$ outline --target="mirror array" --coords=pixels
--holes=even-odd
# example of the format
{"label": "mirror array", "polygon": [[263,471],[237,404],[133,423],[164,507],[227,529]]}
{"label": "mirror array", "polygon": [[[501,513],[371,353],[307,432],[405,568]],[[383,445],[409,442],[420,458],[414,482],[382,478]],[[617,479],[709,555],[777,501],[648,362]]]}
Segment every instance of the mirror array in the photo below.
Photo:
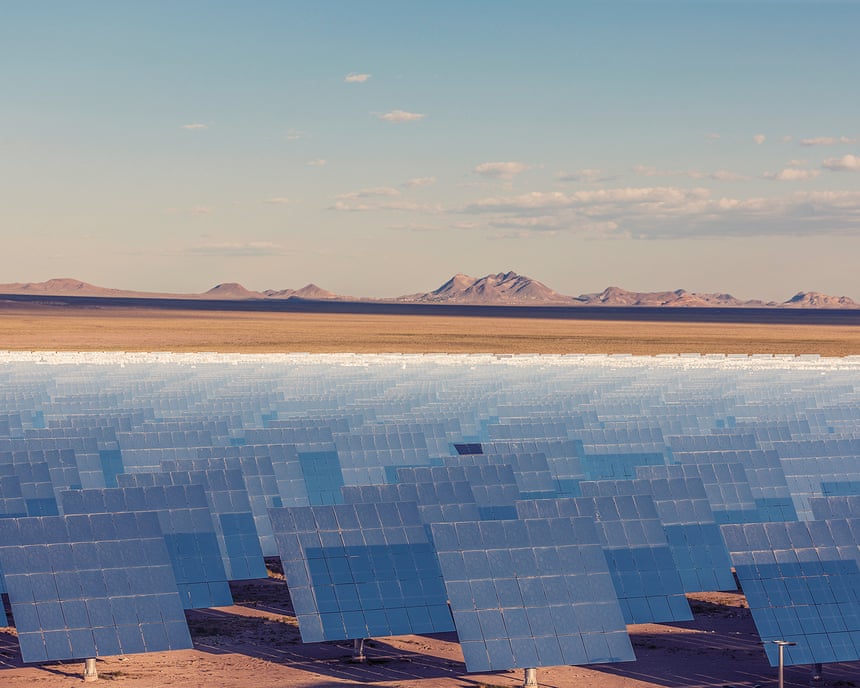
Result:
{"label": "mirror array", "polygon": [[[658,530],[664,533],[673,558],[673,567],[680,577],[684,593],[732,589],[735,585],[731,570],[731,562],[705,491],[704,484],[700,478],[679,477],[670,478],[657,477],[627,481],[582,481],[581,486],[582,495],[591,496],[637,495],[653,501]],[[680,466],[646,466],[636,468],[639,475],[660,476],[664,471],[674,473]]]}
{"label": "mirror array", "polygon": [[432,532],[466,666],[475,671],[545,666],[591,664],[633,660],[633,650],[593,520],[589,518],[548,517],[432,524]]}
{"label": "mirror array", "polygon": [[628,356],[64,354],[8,353],[0,354],[0,583],[8,596],[23,658],[29,663],[191,647],[183,610],[232,604],[228,581],[266,577],[265,557],[279,556],[304,642],[456,631],[469,672],[634,660],[625,624],[691,619],[685,592],[734,589],[733,565],[771,662],[776,663],[774,639],[795,642],[786,653],[786,664],[860,660],[860,360],[756,356]]}
{"label": "mirror array", "polygon": [[[785,663],[790,664],[826,663],[856,660],[860,650],[860,571],[857,564],[857,544],[860,531],[851,529],[847,521],[826,521],[726,525],[723,531],[750,609],[771,664],[778,662],[777,648],[773,641],[782,640],[792,644],[785,647]],[[853,550],[846,556],[840,556],[842,546]]]}
{"label": "mirror array", "polygon": [[29,662],[93,657],[190,648],[191,642],[176,584],[156,514],[150,512],[131,512],[0,519],[0,556],[23,660]]}
{"label": "mirror array", "polygon": [[153,512],[157,515],[161,532],[167,547],[179,594],[185,609],[206,608],[231,605],[233,601],[205,494],[201,485],[160,486],[69,490],[61,493],[61,504],[64,514],[115,514],[125,512]]}
{"label": "mirror array", "polygon": [[619,496],[546,499],[518,502],[517,509],[520,518],[536,517],[575,516],[591,518],[608,564],[625,623],[631,624],[685,621],[693,618],[665,533],[659,519],[654,502],[650,495],[621,495]]}
{"label": "mirror array", "polygon": [[269,511],[295,613],[304,642],[452,631],[454,627],[448,610],[442,577],[434,550],[414,501],[327,506],[285,507]]}

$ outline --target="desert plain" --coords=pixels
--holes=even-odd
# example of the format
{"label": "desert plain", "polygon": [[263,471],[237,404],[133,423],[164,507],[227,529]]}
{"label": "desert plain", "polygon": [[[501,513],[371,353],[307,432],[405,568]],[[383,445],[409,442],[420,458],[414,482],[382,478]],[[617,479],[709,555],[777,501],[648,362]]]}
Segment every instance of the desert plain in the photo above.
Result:
{"label": "desert plain", "polygon": [[[860,355],[860,327],[732,323],[682,323],[306,313],[266,313],[150,310],[115,308],[81,309],[14,305],[0,308],[0,350],[292,352],[401,352],[473,352],[557,354],[618,353],[649,355],[678,353],[779,354],[839,356]],[[366,663],[351,662],[351,643],[302,644],[284,580],[274,570],[268,579],[233,584],[234,606],[187,612],[194,650],[103,658],[97,664],[102,684],[139,688],[167,686],[245,688],[329,688],[352,685],[410,688],[511,687],[523,684],[522,671],[467,674],[455,635],[383,637],[368,641]],[[692,622],[628,626],[637,658],[635,662],[587,667],[551,667],[538,670],[539,685],[555,688],[752,688],[777,685],[777,671],[769,666],[742,593],[716,592],[689,596],[695,618]],[[0,685],[4,688],[63,688],[82,684],[82,662],[23,665],[12,628],[0,630]],[[822,679],[812,682],[810,667],[787,667],[784,684],[790,688],[812,685],[845,688],[860,684],[860,663],[827,665]]]}

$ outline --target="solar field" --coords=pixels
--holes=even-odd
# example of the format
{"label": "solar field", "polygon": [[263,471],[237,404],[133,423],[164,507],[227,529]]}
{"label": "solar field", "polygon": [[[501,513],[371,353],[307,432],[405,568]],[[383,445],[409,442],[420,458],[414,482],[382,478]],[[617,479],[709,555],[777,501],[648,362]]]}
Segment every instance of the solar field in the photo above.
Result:
{"label": "solar field", "polygon": [[[744,594],[759,641],[754,650],[775,667],[777,639],[787,641],[785,665],[834,665],[840,676],[860,668],[860,357],[705,355],[629,356],[625,355],[64,353],[4,352],[0,358],[0,562],[11,646],[24,663],[45,663],[188,650],[203,620],[236,603],[249,605],[273,568],[284,575],[258,604],[288,607],[302,643],[337,643],[426,634],[458,645],[464,674],[596,665],[635,676],[640,649],[634,626],[694,622],[698,593]],[[673,685],[698,685],[694,666]],[[374,667],[366,663],[361,683],[375,682]]]}

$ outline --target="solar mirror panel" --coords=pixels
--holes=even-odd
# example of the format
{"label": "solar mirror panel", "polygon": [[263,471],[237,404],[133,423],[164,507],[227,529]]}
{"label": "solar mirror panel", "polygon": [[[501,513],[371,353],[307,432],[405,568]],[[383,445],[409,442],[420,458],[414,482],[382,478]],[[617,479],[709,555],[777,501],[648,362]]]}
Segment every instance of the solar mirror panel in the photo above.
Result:
{"label": "solar mirror panel", "polygon": [[[7,518],[16,518],[28,516],[27,505],[24,498],[19,477],[15,475],[13,467],[8,464],[0,464],[0,519]],[[2,571],[2,564],[0,564],[0,593],[6,593],[5,584]],[[0,621],[5,619],[5,613]]]}
{"label": "solar mirror panel", "polygon": [[95,429],[79,427],[75,429],[51,428],[40,430],[29,430],[26,435],[31,448],[58,452],[60,456],[47,458],[51,467],[53,483],[59,488],[72,488],[83,486],[104,486],[104,478],[100,457],[101,449],[111,443],[117,446],[112,432],[108,435]]}
{"label": "solar mirror panel", "polygon": [[547,463],[554,478],[567,485],[573,485],[585,477],[581,463],[581,459],[584,455],[583,445],[580,440],[550,438],[546,439],[533,439],[517,441],[487,443],[483,446],[485,452],[491,454],[530,453],[543,453],[547,458]]}
{"label": "solar mirror panel", "polygon": [[0,463],[9,466],[19,481],[28,516],[58,515],[59,513],[49,466],[41,452],[35,454],[25,451],[0,452]]}
{"label": "solar mirror panel", "polygon": [[430,483],[467,481],[471,487],[481,518],[488,519],[502,519],[516,517],[515,503],[521,496],[515,480],[513,469],[510,465],[468,465],[466,466],[439,466],[404,468],[397,469],[397,481],[403,483]]}
{"label": "solar mirror panel", "polygon": [[512,468],[517,487],[523,498],[541,495],[553,496],[558,493],[558,484],[550,471],[546,455],[541,453],[525,453],[491,454],[462,455],[455,457],[448,457],[444,460],[447,465],[458,466],[508,465]]}
{"label": "solar mirror panel", "polygon": [[528,519],[465,522],[431,525],[438,556],[467,669],[471,672],[624,661],[635,659],[602,549],[591,518],[538,518]]}
{"label": "solar mirror panel", "polygon": [[860,480],[849,480],[841,479],[828,480],[824,479],[821,482],[821,490],[823,495],[828,496],[841,496],[860,495]]}
{"label": "solar mirror panel", "polygon": [[[128,473],[118,474],[116,477],[118,487],[122,488],[155,486],[167,486],[177,484],[173,476],[167,473],[141,472],[143,473]],[[190,483],[180,483],[184,485]]]}
{"label": "solar mirror panel", "polygon": [[637,477],[644,479],[662,479],[691,477],[701,479],[709,502],[713,510],[715,520],[719,523],[736,523],[752,522],[765,519],[760,518],[757,505],[743,463],[688,463],[663,466],[643,467],[637,468]]}
{"label": "solar mirror panel", "polygon": [[600,542],[604,550],[626,624],[692,620],[692,613],[684,593],[683,585],[652,498],[646,495],[620,495],[616,496],[527,500],[516,503],[520,518],[568,516],[589,517],[593,519]]}
{"label": "solar mirror panel", "polygon": [[775,450],[751,449],[747,450],[703,451],[699,452],[674,452],[674,458],[682,464],[695,463],[701,464],[738,463],[743,465],[758,512],[756,520],[781,522],[798,519],[785,473],[779,456]]}
{"label": "solar mirror panel", "polygon": [[205,494],[201,485],[162,486],[94,489],[62,492],[61,501],[65,514],[84,514],[152,511],[156,513],[168,552],[182,603],[185,609],[204,608],[233,605],[233,601]]}
{"label": "solar mirror panel", "polygon": [[391,503],[290,507],[269,510],[272,524],[303,641],[311,642],[450,631],[454,629],[436,556],[414,502]]}
{"label": "solar mirror panel", "polygon": [[581,487],[584,496],[619,494],[649,495],[653,500],[685,592],[692,592],[737,589],[731,570],[731,561],[707,498],[703,483],[699,478],[683,476],[674,477],[615,481],[582,482]]}
{"label": "solar mirror panel", "polygon": [[23,495],[20,478],[11,471],[11,467],[0,464],[0,499],[0,518],[19,517],[27,516],[27,506]]}
{"label": "solar mirror panel", "polygon": [[318,505],[335,504],[341,501],[340,489],[345,483],[343,471],[337,451],[332,448],[304,449],[298,451],[298,459],[304,481],[307,497],[310,505]]}
{"label": "solar mirror panel", "polygon": [[845,495],[843,496],[817,497],[810,499],[810,506],[814,519],[818,520],[840,518],[855,518],[860,517],[860,496],[856,495]]}
{"label": "solar mirror panel", "polygon": [[828,519],[826,522],[828,528],[833,536],[840,558],[848,560],[853,559],[860,568],[860,517],[855,516],[850,518],[840,519]]}
{"label": "solar mirror panel", "polygon": [[155,513],[129,513],[35,517],[0,520],[0,554],[24,662],[74,659],[191,648],[191,641],[168,556]]}
{"label": "solar mirror panel", "polygon": [[754,434],[742,431],[729,434],[725,433],[716,433],[701,435],[695,435],[669,436],[665,437],[666,443],[672,450],[685,451],[714,451],[747,449],[751,450],[760,448]]}
{"label": "solar mirror panel", "polygon": [[152,485],[187,485],[198,484],[202,486],[206,495],[228,580],[241,580],[267,577],[263,556],[241,470],[232,468],[183,471],[173,471],[162,473],[135,473],[117,475],[117,482],[120,487],[132,487]]}
{"label": "solar mirror panel", "polygon": [[824,495],[823,483],[828,484],[828,489],[833,489],[834,484],[860,482],[860,467],[855,459],[860,453],[860,439],[843,440],[831,439],[825,435],[826,439],[810,439],[774,442],[772,446],[779,455],[798,515],[802,517],[810,517],[809,498]]}
{"label": "solar mirror panel", "polygon": [[827,521],[723,525],[722,530],[739,579],[771,666],[777,666],[778,655],[774,640],[785,640],[796,644],[785,648],[784,664],[788,665],[853,661],[860,659],[860,572],[856,560],[856,543],[853,557],[841,555]]}
{"label": "solar mirror panel", "polygon": [[[308,493],[296,445],[285,444],[269,444],[257,445],[245,444],[240,446],[217,448],[198,448],[197,453],[199,458],[216,458],[220,456],[239,459],[240,465],[245,466],[245,462],[258,462],[261,479],[266,478],[263,489],[267,502],[271,499],[270,507],[287,506],[305,506],[309,504]],[[268,462],[270,462],[274,476],[274,486],[268,485]],[[243,474],[256,476],[255,471],[246,472],[243,467]],[[255,510],[255,521],[259,524],[258,514]],[[276,491],[273,495],[272,486]],[[254,503],[252,498],[252,508]]]}
{"label": "solar mirror panel", "polygon": [[162,462],[162,469],[169,472],[179,470],[240,469],[243,478],[261,547],[264,556],[275,556],[277,552],[268,515],[268,508],[284,506],[279,494],[275,471],[270,458],[263,456],[238,456],[234,458],[221,457],[204,459],[200,458]]}
{"label": "solar mirror panel", "polygon": [[478,507],[470,485],[467,481],[441,481],[434,483],[406,483],[358,486],[343,486],[342,491],[345,504],[411,501],[416,502],[422,522],[426,524],[437,522],[451,522],[463,520],[477,520],[479,516]]}
{"label": "solar mirror panel", "polygon": [[470,443],[466,442],[464,443],[453,443],[453,447],[456,453],[461,456],[472,455],[478,455],[483,454],[483,449],[481,443]]}
{"label": "solar mirror panel", "polygon": [[657,452],[634,452],[595,453],[586,453],[581,460],[583,472],[589,480],[607,480],[630,479],[635,478],[637,466],[654,465],[663,465],[665,461],[664,454]]}

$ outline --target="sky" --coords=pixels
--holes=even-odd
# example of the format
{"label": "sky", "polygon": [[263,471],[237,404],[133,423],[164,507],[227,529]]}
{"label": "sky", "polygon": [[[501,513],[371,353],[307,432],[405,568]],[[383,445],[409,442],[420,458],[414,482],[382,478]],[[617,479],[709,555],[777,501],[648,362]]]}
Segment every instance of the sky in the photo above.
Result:
{"label": "sky", "polygon": [[802,289],[860,298],[860,90],[858,86],[860,1],[793,0],[521,0],[246,0],[242,2],[211,0],[0,0],[0,284],[71,277],[102,286],[160,292],[200,293],[221,282],[238,282],[254,290],[298,288],[310,282],[346,296],[388,297],[434,289],[457,272],[477,276],[513,270],[572,296],[613,286],[639,291],[678,289],[783,301]]}

